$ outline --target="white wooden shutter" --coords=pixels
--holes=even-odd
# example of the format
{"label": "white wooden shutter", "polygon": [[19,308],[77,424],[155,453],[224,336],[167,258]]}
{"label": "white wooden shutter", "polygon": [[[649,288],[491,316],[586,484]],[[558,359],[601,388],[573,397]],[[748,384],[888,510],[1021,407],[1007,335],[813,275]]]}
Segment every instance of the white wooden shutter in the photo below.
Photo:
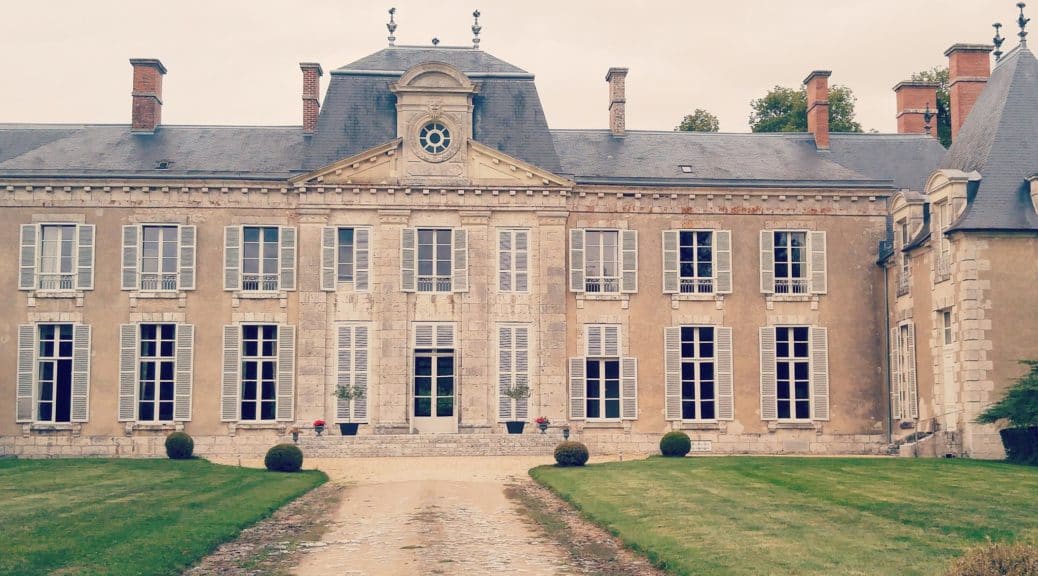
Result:
{"label": "white wooden shutter", "polygon": [[715,293],[722,294],[726,294],[731,293],[733,288],[732,281],[732,260],[731,231],[727,230],[716,230],[713,235],[714,237],[714,269],[716,280],[714,288]]}
{"label": "white wooden shutter", "polygon": [[[19,285],[19,290],[34,290],[36,287],[36,258],[38,229],[36,224],[22,224],[20,231]],[[29,417],[31,420],[31,405]]]}
{"label": "white wooden shutter", "polygon": [[761,420],[774,420],[778,419],[777,408],[777,385],[776,362],[776,336],[774,327],[769,326],[760,328],[760,386]]}
{"label": "white wooden shutter", "polygon": [[221,421],[237,421],[239,417],[240,402],[241,340],[241,327],[237,325],[225,325],[223,332],[223,355],[221,413]]}
{"label": "white wooden shutter", "polygon": [[196,260],[197,228],[193,225],[184,225],[179,227],[179,270],[178,289],[183,290],[194,290],[196,287]]}
{"label": "white wooden shutter", "polygon": [[[241,275],[240,271],[241,253],[241,240],[242,232],[240,226],[227,226],[224,230],[224,290],[233,291],[239,290],[241,286]],[[237,420],[236,416],[232,418],[226,418],[226,411],[224,420]],[[237,414],[237,408],[234,413]]]}
{"label": "white wooden shutter", "polygon": [[287,325],[278,325],[278,350],[276,419],[280,421],[288,421],[293,420],[294,412],[295,353],[296,349],[295,334],[295,327]]}
{"label": "white wooden shutter", "polygon": [[819,294],[823,294],[827,293],[826,238],[826,232],[822,231],[812,231],[807,235],[809,236],[810,270],[810,288],[812,293]]}
{"label": "white wooden shutter", "polygon": [[681,333],[681,327],[664,327],[664,357],[665,379],[665,416],[667,420],[682,420],[681,391],[681,351],[680,347]]}
{"label": "white wooden shutter", "polygon": [[453,252],[452,275],[452,291],[457,292],[466,292],[469,290],[468,275],[468,253],[467,230],[458,228],[453,230]]}
{"label": "white wooden shutter", "polygon": [[513,399],[505,395],[514,384],[514,328],[510,326],[500,326],[498,332],[498,385],[499,389],[498,416],[499,421],[515,420],[514,412]]}
{"label": "white wooden shutter", "polygon": [[620,232],[621,238],[621,275],[621,293],[636,293],[638,289],[638,233],[634,230],[623,230]]}
{"label": "white wooden shutter", "polygon": [[[514,362],[515,382],[520,385],[530,386],[530,349],[529,326],[516,326],[514,329],[514,338],[515,358]],[[529,397],[516,400],[516,417],[520,420],[528,419]]]}
{"label": "white wooden shutter", "polygon": [[88,422],[89,408],[89,396],[91,349],[91,326],[82,324],[74,324],[73,329],[73,351],[71,397],[71,421],[76,422]]}
{"label": "white wooden shutter", "polygon": [[515,272],[514,281],[514,290],[517,292],[527,292],[529,279],[529,230],[516,230],[514,233],[514,268]]}
{"label": "white wooden shutter", "polygon": [[[353,325],[340,325],[337,329],[337,348],[336,387],[347,387],[353,385]],[[336,397],[336,418],[338,422],[349,422],[351,417],[351,408],[349,400]]]}
{"label": "white wooden shutter", "polygon": [[[93,290],[94,286],[94,257],[95,225],[82,224],[77,226],[78,243],[77,248],[77,264],[78,270],[76,288],[79,290]],[[84,414],[84,422],[86,417]]]}
{"label": "white wooden shutter", "polygon": [[121,290],[137,290],[139,287],[138,276],[138,265],[140,245],[140,229],[138,225],[124,225],[122,229],[122,243]]}
{"label": "white wooden shutter", "polygon": [[774,292],[775,277],[774,276],[774,233],[770,230],[760,230],[760,289],[762,293],[769,294]]}
{"label": "white wooden shutter", "polygon": [[18,343],[16,397],[16,422],[29,422],[33,421],[34,407],[33,397],[36,368],[36,326],[32,324],[18,325]]}
{"label": "white wooden shutter", "polygon": [[194,326],[189,324],[177,324],[176,329],[176,345],[174,395],[174,421],[191,421],[191,413],[193,378],[193,364]]}
{"label": "white wooden shutter", "polygon": [[337,386],[354,386],[364,391],[364,397],[351,400],[337,398],[337,408],[336,413],[338,422],[367,422],[367,413],[369,330],[367,325],[340,325],[338,329],[337,350]]}
{"label": "white wooden shutter", "polygon": [[916,368],[915,334],[914,325],[911,323],[907,325],[906,362],[904,369],[907,386],[908,406],[908,413],[912,419],[917,419],[919,415]]}
{"label": "white wooden shutter", "polygon": [[734,420],[733,350],[732,339],[732,327],[717,327],[715,331],[716,338],[715,347],[715,375],[717,386],[717,420]]}
{"label": "white wooden shutter", "polygon": [[890,349],[890,398],[891,418],[899,421],[902,417],[902,409],[900,399],[901,382],[900,375],[901,371],[900,366],[900,329],[897,327],[890,329],[890,339],[889,343]]}
{"label": "white wooden shutter", "polygon": [[509,292],[513,291],[513,231],[509,230],[499,230],[498,248],[499,292]]}
{"label": "white wooden shutter", "polygon": [[416,230],[412,228],[403,228],[401,231],[401,290],[405,292],[412,292],[416,291]]}
{"label": "white wooden shutter", "polygon": [[570,292],[585,292],[585,255],[584,251],[585,241],[585,231],[581,229],[571,229],[569,236],[570,281]]}
{"label": "white wooden shutter", "polygon": [[599,357],[604,356],[604,327],[600,325],[588,325],[586,328],[585,343],[586,341],[586,357]]}
{"label": "white wooden shutter", "polygon": [[279,234],[279,249],[280,263],[279,286],[279,290],[292,291],[296,290],[296,263],[297,259],[296,242],[296,229],[293,227],[280,227]]}
{"label": "white wooden shutter", "polygon": [[813,412],[813,420],[829,420],[830,414],[828,365],[829,363],[827,333],[827,328],[821,327],[811,327],[810,331],[811,375],[812,399],[811,404]]}
{"label": "white wooden shutter", "polygon": [[138,379],[138,332],[139,328],[137,324],[122,324],[119,331],[119,392],[118,421],[131,421],[136,420],[136,410]]}
{"label": "white wooden shutter", "polygon": [[627,420],[638,419],[637,396],[637,358],[621,358],[621,418]]}
{"label": "white wooden shutter", "polygon": [[370,262],[371,228],[356,228],[354,234],[354,290],[360,292],[366,292],[369,290],[370,278]]}
{"label": "white wooden shutter", "polygon": [[440,349],[454,349],[456,346],[454,325],[451,323],[437,323],[435,326],[435,348]]}
{"label": "white wooden shutter", "polygon": [[586,384],[585,380],[586,364],[586,358],[582,357],[570,357],[569,362],[570,400],[570,419],[575,420],[581,420],[585,419],[586,408],[585,404]]}
{"label": "white wooden shutter", "polygon": [[434,348],[434,324],[414,324],[414,348],[419,349],[430,349]]}
{"label": "white wooden shutter", "polygon": [[619,325],[607,325],[602,327],[603,339],[603,356],[612,357],[619,357],[621,354],[621,334]]}
{"label": "white wooden shutter", "polygon": [[363,391],[363,397],[353,399],[353,421],[367,423],[368,417],[367,405],[369,388],[369,329],[367,325],[354,326],[354,385]]}
{"label": "white wooden shutter", "polygon": [[679,271],[680,267],[679,260],[679,248],[680,230],[664,230],[662,233],[662,259],[663,281],[663,294],[670,294],[678,293],[680,289]]}
{"label": "white wooden shutter", "polygon": [[334,291],[337,283],[337,243],[338,229],[334,227],[322,227],[322,234],[321,259],[321,274],[320,278],[321,290],[326,291]]}

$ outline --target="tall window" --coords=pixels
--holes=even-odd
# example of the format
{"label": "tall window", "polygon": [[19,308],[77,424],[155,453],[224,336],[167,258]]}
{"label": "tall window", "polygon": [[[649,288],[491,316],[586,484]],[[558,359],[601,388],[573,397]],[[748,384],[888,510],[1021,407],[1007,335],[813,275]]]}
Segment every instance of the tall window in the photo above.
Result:
{"label": "tall window", "polygon": [[586,363],[586,418],[591,419],[620,419],[621,415],[620,408],[621,399],[620,358],[587,358]]}
{"label": "tall window", "polygon": [[681,230],[679,234],[679,259],[680,293],[710,293],[714,291],[714,260],[713,231],[703,231]]}
{"label": "tall window", "polygon": [[436,349],[416,349],[414,369],[414,416],[419,417],[450,417],[454,415],[455,366],[453,349],[434,348]]}
{"label": "tall window", "polygon": [[681,408],[683,420],[711,420],[716,418],[715,355],[715,332],[713,327],[706,326],[698,327],[684,325],[681,329]]}
{"label": "tall window", "polygon": [[142,229],[140,289],[145,290],[177,290],[178,254],[178,226],[154,226],[144,225]]}
{"label": "tall window", "polygon": [[776,327],[776,355],[777,411],[778,419],[805,420],[811,419],[810,364],[809,327],[801,326],[799,327]]}
{"label": "tall window", "polygon": [[949,346],[953,343],[952,320],[952,314],[951,310],[941,310],[943,342],[944,346]]}
{"label": "tall window", "polygon": [[805,294],[809,292],[809,282],[807,272],[807,233],[800,231],[774,231],[774,291],[778,294]]}
{"label": "tall window", "polygon": [[75,270],[76,262],[74,248],[75,250],[75,239],[76,225],[50,225],[44,224],[40,230],[39,283],[38,287],[43,290],[71,290],[76,288]]}
{"label": "tall window", "polygon": [[172,421],[174,416],[174,394],[176,347],[176,324],[140,324],[139,359],[138,421]]}
{"label": "tall window", "polygon": [[240,420],[254,420],[267,421],[276,419],[276,400],[278,352],[278,325],[242,325],[242,360]]}
{"label": "tall window", "polygon": [[418,267],[417,280],[417,292],[450,292],[452,288],[452,231],[448,229],[417,229],[417,263]]}
{"label": "tall window", "polygon": [[38,328],[38,385],[37,422],[71,422],[73,355],[73,324],[40,324]]}
{"label": "tall window", "polygon": [[353,228],[339,228],[337,242],[338,257],[337,262],[337,282],[354,283],[355,264],[355,232]]}
{"label": "tall window", "polygon": [[602,292],[611,293],[620,292],[620,273],[618,244],[619,238],[619,231],[600,231],[588,230],[585,234],[585,291],[591,293],[597,293]]}
{"label": "tall window", "polygon": [[249,291],[278,291],[279,265],[279,227],[255,227],[245,226],[243,230],[242,283],[242,290]]}
{"label": "tall window", "polygon": [[529,230],[499,230],[498,240],[499,278],[499,292],[528,292],[529,244]]}

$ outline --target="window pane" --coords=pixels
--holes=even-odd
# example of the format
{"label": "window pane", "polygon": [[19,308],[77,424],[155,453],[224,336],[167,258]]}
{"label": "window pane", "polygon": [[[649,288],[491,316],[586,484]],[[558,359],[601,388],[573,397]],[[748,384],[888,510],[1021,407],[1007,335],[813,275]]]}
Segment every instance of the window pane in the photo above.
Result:
{"label": "window pane", "polygon": [[682,398],[688,400],[695,399],[696,395],[695,390],[695,382],[693,381],[687,380],[682,382]]}
{"label": "window pane", "polygon": [[619,379],[619,361],[615,360],[605,361],[605,375],[607,379]]}
{"label": "window pane", "polygon": [[242,382],[242,398],[248,400],[252,400],[257,398],[257,385],[255,381],[251,380],[246,380]]}
{"label": "window pane", "polygon": [[810,418],[810,407],[809,402],[796,402],[796,418],[801,419],[806,419]]}
{"label": "window pane", "polygon": [[586,380],[586,397],[590,399],[591,397],[596,399],[600,397],[600,386],[598,380]]}
{"label": "window pane", "polygon": [[241,405],[241,420],[256,420],[256,407],[255,403],[251,402],[243,402]]}
{"label": "window pane", "polygon": [[691,420],[696,418],[695,413],[695,402],[682,402],[682,418],[687,420]]}
{"label": "window pane", "polygon": [[711,246],[713,233],[711,232],[697,232],[697,241],[700,246]]}
{"label": "window pane", "polygon": [[790,385],[788,381],[777,381],[777,394],[778,398],[782,399],[786,399],[790,398]]}
{"label": "window pane", "polygon": [[605,398],[620,398],[620,384],[619,380],[606,379],[605,384]]}
{"label": "window pane", "polygon": [[431,399],[427,397],[423,398],[419,398],[415,397],[415,417],[431,417]]}
{"label": "window pane", "polygon": [[428,376],[432,374],[432,358],[424,356],[419,356],[415,358],[415,374],[417,375]]}
{"label": "window pane", "polygon": [[417,376],[415,379],[415,396],[430,396],[432,392],[431,377],[425,376]]}
{"label": "window pane", "polygon": [[681,363],[681,376],[682,380],[687,380],[691,381],[695,379],[695,364],[690,362],[688,363]]}
{"label": "window pane", "polygon": [[606,411],[605,418],[620,418],[620,400],[606,400]]}
{"label": "window pane", "polygon": [[701,385],[701,398],[704,400],[712,400],[715,398],[714,389],[714,385],[712,381],[704,381]]}
{"label": "window pane", "polygon": [[786,401],[779,401],[777,406],[778,410],[778,418],[782,419],[786,419],[790,418],[790,402]]}
{"label": "window pane", "polygon": [[263,237],[264,243],[276,243],[278,240],[278,228],[274,227],[264,227],[263,230]]}
{"label": "window pane", "polygon": [[139,406],[139,420],[154,420],[154,404],[151,402],[141,402]]}
{"label": "window pane", "polygon": [[586,417],[590,419],[596,418],[600,418],[600,404],[598,400],[593,400],[593,401],[589,399],[586,403]]}
{"label": "window pane", "polygon": [[442,376],[437,378],[437,383],[436,396],[453,396],[453,377],[447,376]]}
{"label": "window pane", "polygon": [[442,417],[446,417],[453,416],[453,400],[452,396],[447,398],[437,398],[437,416]]}
{"label": "window pane", "polygon": [[797,362],[794,366],[795,379],[800,380],[805,380],[809,379],[809,364],[806,362]]}
{"label": "window pane", "polygon": [[808,382],[804,381],[797,381],[795,384],[795,388],[796,398],[800,399],[804,399],[809,398],[809,389]]}
{"label": "window pane", "polygon": [[716,418],[715,409],[715,403],[712,401],[704,401],[701,405],[701,419],[712,419]]}
{"label": "window pane", "polygon": [[590,360],[586,362],[586,375],[588,379],[596,379],[600,378],[600,364],[598,361]]}
{"label": "window pane", "polygon": [[159,410],[159,420],[168,421],[173,419],[173,402],[161,402]]}
{"label": "window pane", "polygon": [[261,420],[274,420],[276,417],[276,402],[262,402],[261,407]]}
{"label": "window pane", "polygon": [[276,398],[276,389],[275,382],[271,380],[263,380],[261,386],[261,398],[265,400],[272,400]]}
{"label": "window pane", "polygon": [[708,381],[714,379],[714,364],[711,362],[705,362],[700,364],[700,376],[701,380]]}

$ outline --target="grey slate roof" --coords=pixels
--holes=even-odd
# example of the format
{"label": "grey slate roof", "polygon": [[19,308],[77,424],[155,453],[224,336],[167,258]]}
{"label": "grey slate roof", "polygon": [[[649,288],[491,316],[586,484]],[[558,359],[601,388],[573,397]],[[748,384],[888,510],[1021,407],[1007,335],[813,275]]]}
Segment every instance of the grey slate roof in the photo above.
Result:
{"label": "grey slate roof", "polygon": [[431,61],[448,63],[467,74],[528,74],[526,71],[491,55],[484,51],[464,47],[399,46],[384,49],[339,68],[332,73],[355,71],[379,71],[402,72],[416,65]]}
{"label": "grey slate roof", "polygon": [[[216,177],[266,179],[284,179],[300,172],[304,140],[300,127],[163,126],[153,135],[131,135],[129,125],[26,125],[0,124],[0,176],[44,177],[79,176],[124,176],[158,178],[193,177]],[[168,169],[156,170],[156,163],[162,160],[173,161]]]}
{"label": "grey slate roof", "polygon": [[1031,201],[1026,177],[1038,171],[1038,59],[1025,47],[1018,47],[1005,56],[995,68],[987,84],[959,132],[957,138],[940,163],[940,167],[980,173],[982,180],[969,190],[967,207],[963,215],[952,225],[952,230],[1038,230],[1038,219]]}
{"label": "grey slate roof", "polygon": [[[572,177],[579,183],[616,183],[676,185],[716,184],[749,185],[885,186],[920,189],[944,151],[935,139],[920,135],[867,135],[831,134],[831,152],[817,152],[812,135],[799,133],[742,134],[628,131],[624,138],[613,138],[608,130],[553,130],[552,134],[563,165],[563,173]],[[682,172],[681,165],[691,166],[691,173]]]}

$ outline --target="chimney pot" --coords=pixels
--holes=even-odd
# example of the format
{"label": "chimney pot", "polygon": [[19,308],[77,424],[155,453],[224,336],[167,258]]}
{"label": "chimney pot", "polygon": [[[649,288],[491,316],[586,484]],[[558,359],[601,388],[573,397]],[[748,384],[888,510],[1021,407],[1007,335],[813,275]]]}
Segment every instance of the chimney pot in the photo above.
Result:
{"label": "chimney pot", "polygon": [[162,95],[162,82],[167,70],[161,62],[157,59],[134,58],[129,61],[133,68],[131,132],[137,134],[153,134],[161,123]]}
{"label": "chimney pot", "polygon": [[[925,122],[924,118],[927,108],[935,114],[937,110],[937,91],[939,84],[930,82],[912,81],[902,81],[893,87],[896,96],[897,114],[897,132],[901,134],[920,134],[925,132]],[[935,119],[931,121],[929,135],[937,137],[937,123]]]}
{"label": "chimney pot", "polygon": [[625,79],[628,72],[628,68],[621,68],[613,67],[609,69],[605,78],[609,85],[609,123],[612,136],[617,137],[624,137],[626,133],[625,126]]}
{"label": "chimney pot", "polygon": [[831,75],[831,71],[825,70],[817,70],[810,73],[802,83],[806,86],[808,131],[814,136],[816,148],[820,150],[829,150],[829,98],[828,79]]}
{"label": "chimney pot", "polygon": [[323,69],[319,63],[305,62],[299,64],[303,74],[303,89],[302,93],[303,107],[303,134],[309,136],[316,132],[320,106],[319,98],[320,86],[320,78],[323,74]]}
{"label": "chimney pot", "polygon": [[951,135],[954,140],[987,82],[990,75],[990,61],[989,54],[995,47],[985,44],[954,44],[943,53],[949,58],[949,87]]}

